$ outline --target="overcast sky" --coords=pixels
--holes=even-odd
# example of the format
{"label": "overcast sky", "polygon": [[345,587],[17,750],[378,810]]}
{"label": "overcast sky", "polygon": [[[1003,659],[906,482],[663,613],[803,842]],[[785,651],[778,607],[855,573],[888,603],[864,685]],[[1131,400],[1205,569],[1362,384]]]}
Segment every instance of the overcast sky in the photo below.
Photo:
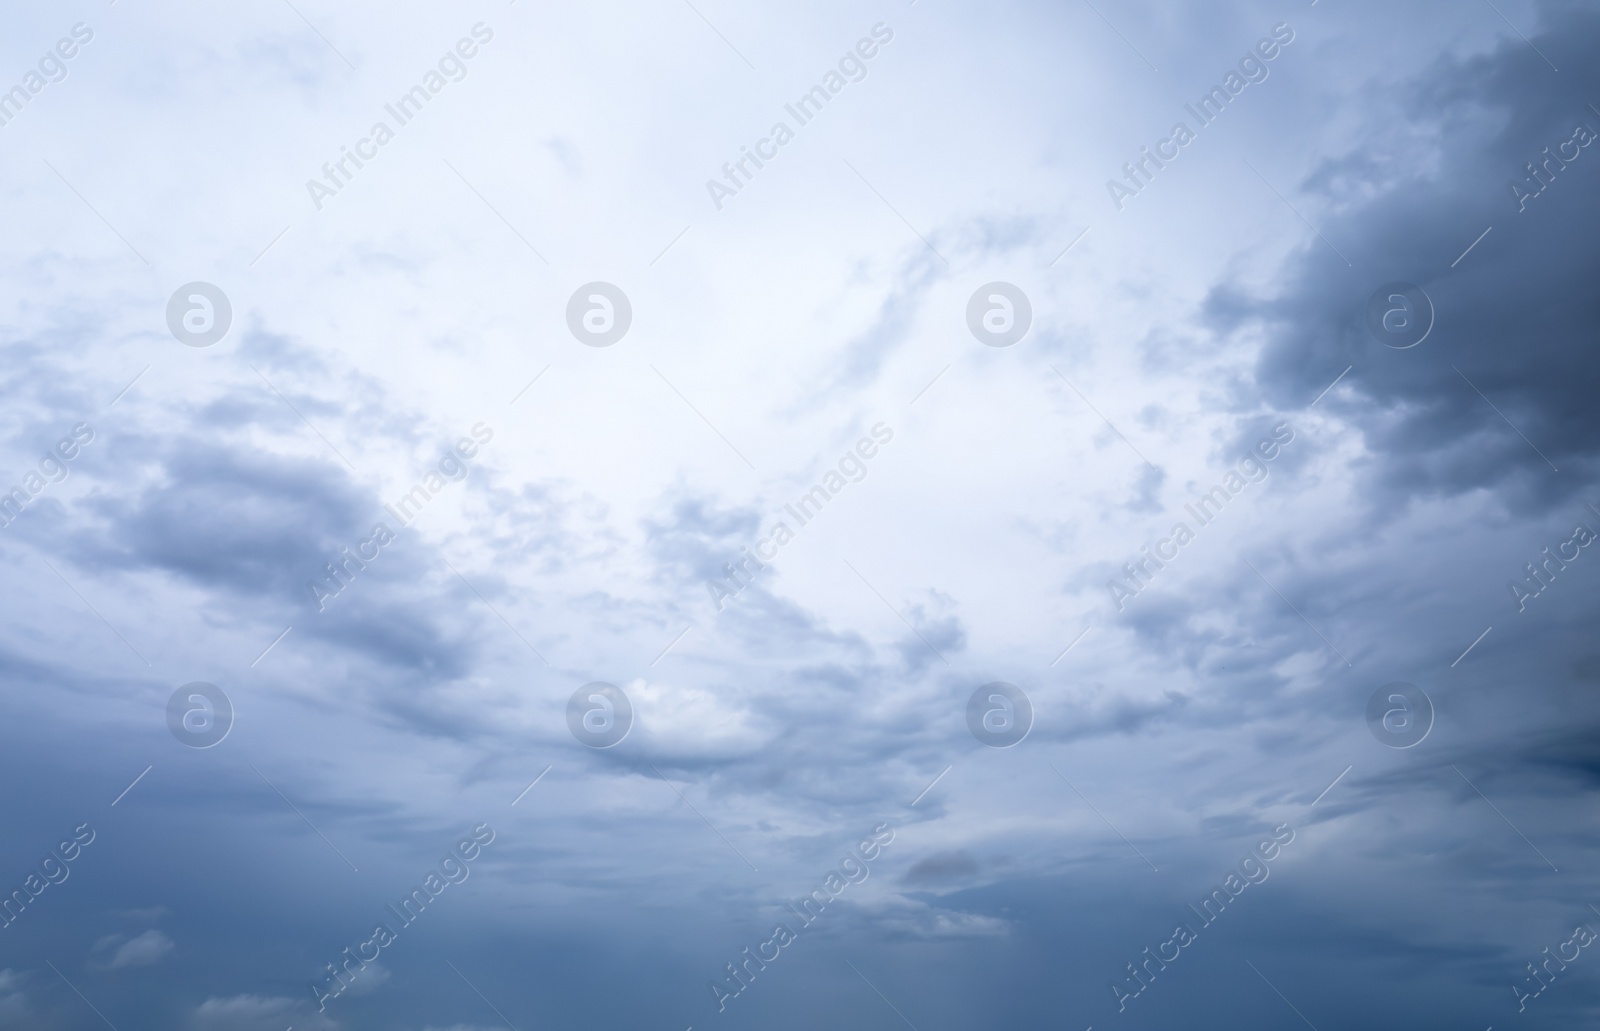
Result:
{"label": "overcast sky", "polygon": [[112,0],[8,11],[0,38],[0,350],[0,539],[6,832],[0,850],[0,1027],[73,1031],[483,1031],[494,1028],[880,1029],[1579,1028],[1600,1019],[1600,801],[1600,547],[1600,358],[1600,10],[1578,0],[1014,3],[642,4],[185,4]]}

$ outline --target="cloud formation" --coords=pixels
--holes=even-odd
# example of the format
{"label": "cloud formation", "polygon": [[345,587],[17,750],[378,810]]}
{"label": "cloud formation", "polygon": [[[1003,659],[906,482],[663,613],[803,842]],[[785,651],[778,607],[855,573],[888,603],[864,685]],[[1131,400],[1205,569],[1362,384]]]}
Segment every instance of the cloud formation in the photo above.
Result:
{"label": "cloud formation", "polygon": [[[1600,915],[1594,879],[1599,582],[1574,527],[1600,527],[1595,474],[1600,192],[1600,14],[1574,0],[1504,6],[1321,4],[1294,12],[1243,0],[1198,12],[1127,4],[866,12],[894,31],[846,89],[863,23],[857,8],[428,9],[107,7],[66,68],[0,128],[9,292],[0,302],[0,483],[24,492],[0,518],[7,842],[17,920],[0,941],[0,1027],[469,1031],[504,1026],[1002,1027],[1473,1026],[1578,1027],[1595,1018],[1590,955],[1546,960]],[[444,845],[482,824],[497,838],[427,921],[358,961],[386,904],[426,886]],[[704,179],[785,104],[822,90],[828,109],[714,207]],[[1107,203],[1105,177],[1214,85],[1232,99],[1119,205]],[[627,296],[632,321],[603,347],[570,328],[572,295],[599,281]],[[1028,298],[1027,327],[1001,347],[967,321],[997,281]],[[18,13],[8,82],[23,80],[67,29],[47,12]],[[58,882],[38,859],[85,820],[98,837]],[[839,859],[879,825],[896,836],[866,872]],[[787,943],[775,930],[820,890],[827,914]],[[412,101],[375,158],[371,120],[402,95]],[[1268,61],[1257,40],[1289,18],[1294,40]],[[227,323],[203,346],[173,318]],[[1249,862],[1285,826],[1294,846]]]}

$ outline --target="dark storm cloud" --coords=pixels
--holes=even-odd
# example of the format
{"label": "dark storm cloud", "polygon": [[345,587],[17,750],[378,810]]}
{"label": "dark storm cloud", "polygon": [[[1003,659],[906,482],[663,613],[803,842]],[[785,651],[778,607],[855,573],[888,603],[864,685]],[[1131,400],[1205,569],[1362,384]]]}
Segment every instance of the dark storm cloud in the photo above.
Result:
{"label": "dark storm cloud", "polygon": [[330,463],[181,439],[163,456],[153,480],[133,494],[103,494],[89,499],[86,506],[97,525],[79,537],[79,560],[107,568],[161,568],[202,588],[299,602],[308,569],[316,569],[315,557],[333,553],[364,531],[375,505],[339,467]]}
{"label": "dark storm cloud", "polygon": [[[1354,368],[1322,404],[1339,410],[1366,434],[1369,449],[1384,456],[1371,477],[1391,501],[1489,487],[1502,487],[1514,504],[1542,503],[1574,492],[1593,469],[1600,424],[1593,398],[1600,385],[1600,293],[1600,240],[1592,230],[1600,216],[1600,145],[1568,147],[1577,157],[1541,175],[1553,181],[1528,202],[1514,198],[1511,183],[1532,183],[1527,164],[1542,162],[1581,125],[1600,134],[1600,70],[1600,14],[1589,5],[1549,2],[1540,6],[1542,26],[1531,42],[1561,69],[1557,74],[1526,41],[1508,36],[1486,55],[1442,60],[1418,74],[1400,98],[1398,115],[1415,131],[1397,134],[1380,118],[1351,152],[1324,160],[1303,182],[1323,232],[1350,262],[1349,269],[1318,239],[1307,244],[1286,270],[1281,290],[1269,299],[1246,298],[1228,285],[1215,289],[1206,307],[1213,327],[1227,331],[1258,322],[1268,341],[1259,361],[1257,378],[1271,400],[1289,411],[1305,407],[1348,365]],[[1366,327],[1366,301],[1383,283],[1412,282],[1429,293],[1438,316],[1429,337],[1411,349],[1392,349],[1377,341]],[[1453,269],[1450,265],[1491,225],[1493,229]],[[1346,386],[1357,394],[1349,403],[1340,399]]]}
{"label": "dark storm cloud", "polygon": [[[440,609],[458,610],[468,602],[468,592],[454,583],[444,585],[448,606],[417,581],[432,564],[431,553],[383,512],[380,499],[355,484],[341,467],[326,461],[254,451],[243,440],[213,443],[182,436],[145,457],[148,475],[143,485],[124,492],[95,492],[80,505],[82,516],[72,534],[73,563],[93,571],[164,572],[216,597],[230,597],[241,604],[227,609],[255,619],[281,618],[299,623],[303,633],[377,661],[437,676],[459,676],[467,669],[476,648],[440,621]],[[338,598],[325,599],[322,612],[307,585],[328,580],[324,567],[369,534],[379,520],[402,535],[385,547]]]}
{"label": "dark storm cloud", "polygon": [[911,885],[929,885],[946,886],[953,882],[958,883],[974,879],[980,872],[979,862],[965,850],[932,853],[914,862],[901,877],[904,882]]}
{"label": "dark storm cloud", "polygon": [[[207,598],[196,613],[204,624],[241,631],[265,644],[291,623],[294,639],[345,672],[348,699],[365,698],[375,712],[426,734],[460,737],[484,732],[483,714],[451,703],[449,686],[478,667],[493,619],[478,594],[459,579],[429,540],[385,511],[384,499],[309,430],[300,413],[358,440],[350,455],[366,466],[378,462],[359,449],[363,433],[422,456],[401,473],[408,480],[437,461],[440,446],[425,419],[384,402],[385,389],[360,372],[338,369],[286,337],[256,329],[245,341],[272,388],[251,372],[198,405],[146,386],[109,412],[64,366],[64,351],[16,345],[18,376],[9,412],[20,414],[36,407],[88,411],[97,436],[70,465],[66,483],[39,496],[8,529],[7,540],[36,548],[74,582],[107,578],[160,595],[164,579]],[[467,482],[450,488],[479,496],[487,514],[467,504],[466,519],[495,543],[548,566],[566,536],[569,506],[546,485],[502,487],[488,469],[473,465]],[[314,598],[310,583],[329,583],[325,563],[344,560],[380,521],[397,535],[335,598]],[[61,673],[15,652],[7,657],[13,677],[102,694],[118,694],[118,683],[80,671]],[[504,577],[464,567],[477,589],[506,611]],[[42,422],[52,439],[61,432]]]}

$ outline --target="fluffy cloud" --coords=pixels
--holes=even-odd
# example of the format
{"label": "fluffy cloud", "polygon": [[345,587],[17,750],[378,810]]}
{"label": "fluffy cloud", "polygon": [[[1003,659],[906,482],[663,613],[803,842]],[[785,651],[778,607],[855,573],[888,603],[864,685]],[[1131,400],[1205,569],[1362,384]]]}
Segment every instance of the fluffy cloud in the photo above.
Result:
{"label": "fluffy cloud", "polygon": [[160,930],[151,929],[129,938],[119,935],[106,936],[97,941],[92,951],[92,964],[104,970],[114,970],[152,965],[166,957],[174,948],[174,942]]}
{"label": "fluffy cloud", "polygon": [[192,1011],[190,1026],[196,1031],[266,1031],[270,1028],[282,1031],[279,1025],[310,1028],[314,1031],[336,1031],[342,1025],[319,1014],[302,1012],[302,1004],[289,998],[246,994],[230,997],[208,998]]}

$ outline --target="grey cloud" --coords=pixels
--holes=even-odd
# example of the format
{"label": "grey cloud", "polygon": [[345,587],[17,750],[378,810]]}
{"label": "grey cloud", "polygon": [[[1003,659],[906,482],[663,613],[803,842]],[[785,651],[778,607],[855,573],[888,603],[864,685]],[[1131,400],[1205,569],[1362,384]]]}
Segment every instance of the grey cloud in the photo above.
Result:
{"label": "grey cloud", "polygon": [[910,885],[937,885],[941,886],[968,881],[976,877],[981,869],[977,860],[965,850],[932,853],[919,859],[908,868],[902,876],[902,881]]}
{"label": "grey cloud", "polygon": [[[1588,286],[1600,272],[1600,245],[1586,228],[1600,215],[1594,184],[1600,180],[1600,163],[1585,150],[1521,213],[1508,184],[1527,175],[1524,166],[1585,122],[1600,132],[1600,118],[1584,102],[1600,94],[1600,70],[1584,56],[1600,45],[1600,18],[1580,5],[1550,2],[1539,7],[1543,28],[1529,36],[1563,71],[1556,75],[1522,39],[1506,38],[1489,54],[1442,60],[1420,72],[1401,101],[1403,115],[1430,133],[1362,140],[1363,149],[1328,159],[1314,168],[1301,187],[1336,210],[1319,216],[1323,230],[1351,261],[1348,271],[1314,236],[1286,270],[1283,289],[1269,298],[1250,298],[1227,284],[1214,291],[1205,307],[1211,326],[1229,332],[1250,324],[1267,332],[1256,375],[1272,400],[1290,412],[1307,406],[1347,365],[1353,367],[1339,389],[1322,402],[1364,429],[1369,448],[1385,457],[1369,473],[1381,504],[1497,487],[1518,507],[1542,505],[1571,494],[1593,469],[1600,428],[1590,397],[1600,385],[1600,368],[1586,344],[1600,329]],[[1415,283],[1429,293],[1438,316],[1429,338],[1410,350],[1388,349],[1365,329],[1367,296],[1392,279]],[[1401,147],[1393,162],[1411,170],[1369,196],[1341,197],[1337,191]],[[1454,269],[1449,266],[1490,225],[1494,229]],[[1563,472],[1555,474],[1539,451]]]}
{"label": "grey cloud", "polygon": [[126,968],[147,966],[158,962],[174,949],[175,943],[160,930],[151,929],[129,938],[114,934],[101,939],[94,946],[91,964],[103,970],[117,970]]}

